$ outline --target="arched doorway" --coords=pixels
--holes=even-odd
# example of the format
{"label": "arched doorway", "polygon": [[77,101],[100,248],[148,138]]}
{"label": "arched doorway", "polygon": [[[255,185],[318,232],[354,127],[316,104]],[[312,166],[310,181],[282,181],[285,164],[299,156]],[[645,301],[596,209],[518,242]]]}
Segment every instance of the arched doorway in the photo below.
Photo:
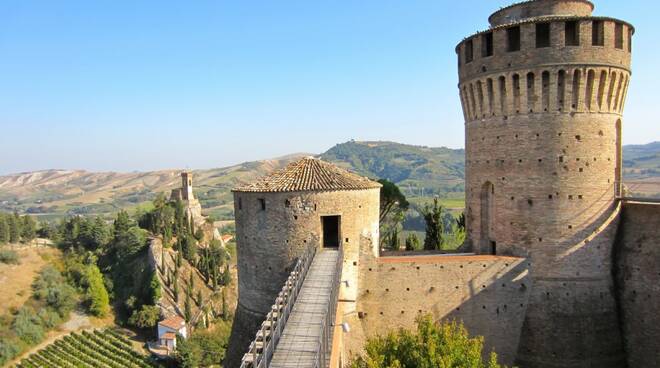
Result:
{"label": "arched doorway", "polygon": [[616,143],[615,151],[616,149],[615,158],[615,176],[614,180],[615,190],[615,197],[622,197],[622,152],[621,129],[621,121],[620,119],[616,121],[615,130],[616,137],[615,139]]}
{"label": "arched doorway", "polygon": [[496,254],[496,243],[492,235],[492,228],[494,200],[494,185],[490,182],[485,182],[481,188],[480,201],[480,246],[479,253],[484,254]]}

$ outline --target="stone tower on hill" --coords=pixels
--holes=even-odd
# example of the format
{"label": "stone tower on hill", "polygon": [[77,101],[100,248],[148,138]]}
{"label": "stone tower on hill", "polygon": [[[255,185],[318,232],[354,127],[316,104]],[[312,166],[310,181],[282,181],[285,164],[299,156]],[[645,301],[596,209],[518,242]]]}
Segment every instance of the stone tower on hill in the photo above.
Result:
{"label": "stone tower on hill", "polygon": [[529,257],[533,266],[533,289],[523,328],[518,355],[518,365],[525,367],[625,367],[613,286],[611,257],[620,206],[621,186],[621,135],[622,113],[629,84],[633,29],[629,23],[612,18],[591,16],[594,6],[587,0],[534,0],[511,5],[490,15],[490,29],[465,38],[457,47],[460,97],[464,112],[466,136],[466,194],[468,242],[475,252]]}
{"label": "stone tower on hill", "polygon": [[252,183],[233,189],[236,226],[238,281],[239,297],[226,364],[232,367],[237,366],[256,330],[265,317],[297,260],[309,246],[334,248],[342,245],[344,254],[342,280],[347,280],[339,289],[339,299],[348,303],[346,310],[354,312],[357,295],[359,260],[360,249],[371,249],[373,254],[378,254],[380,189],[380,184],[318,159],[308,157],[292,163],[286,167]]}
{"label": "stone tower on hill", "polygon": [[170,201],[183,201],[188,217],[193,219],[195,226],[200,226],[204,223],[205,219],[202,215],[202,210],[200,202],[195,198],[193,193],[192,172],[184,171],[181,174],[181,180],[182,186],[171,191]]}

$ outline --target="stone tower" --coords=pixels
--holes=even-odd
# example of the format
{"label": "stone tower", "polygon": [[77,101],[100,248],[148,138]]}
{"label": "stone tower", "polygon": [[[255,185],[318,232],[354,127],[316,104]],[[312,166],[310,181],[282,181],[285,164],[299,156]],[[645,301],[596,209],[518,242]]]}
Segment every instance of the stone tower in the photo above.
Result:
{"label": "stone tower", "polygon": [[182,185],[182,199],[188,201],[194,199],[193,193],[192,178],[192,172],[185,171],[181,173]]}
{"label": "stone tower", "polygon": [[238,285],[239,295],[226,366],[237,366],[259,326],[264,319],[299,256],[310,246],[321,248],[343,246],[344,254],[342,280],[349,280],[340,286],[339,299],[349,304],[345,309],[354,310],[358,284],[359,248],[370,247],[377,254],[379,227],[380,184],[349,172],[334,165],[315,158],[308,157],[292,163],[286,167],[252,183],[233,189],[236,226]]}
{"label": "stone tower", "polygon": [[490,29],[465,38],[457,47],[460,97],[464,113],[466,136],[466,193],[468,244],[477,252],[531,257],[534,286],[523,329],[517,362],[523,367],[625,367],[613,291],[611,252],[618,216],[621,187],[621,119],[629,82],[633,27],[626,22],[612,18],[591,16],[594,6],[587,0],[534,0],[511,5],[490,15]]}

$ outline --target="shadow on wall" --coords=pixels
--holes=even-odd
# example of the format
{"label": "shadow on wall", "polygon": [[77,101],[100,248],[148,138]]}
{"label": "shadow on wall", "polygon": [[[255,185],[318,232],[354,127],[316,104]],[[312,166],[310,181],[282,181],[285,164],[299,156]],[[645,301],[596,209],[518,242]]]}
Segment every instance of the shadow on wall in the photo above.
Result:
{"label": "shadow on wall", "polygon": [[660,306],[660,203],[624,203],[615,250],[616,263],[615,274],[616,292],[622,326],[624,344],[627,355],[629,367],[647,368],[660,366],[660,318],[658,313]]}
{"label": "shadow on wall", "polygon": [[514,361],[531,287],[529,272],[530,264],[523,258],[488,256],[451,256],[447,255],[390,257],[375,258],[362,253],[357,313],[346,318],[356,328],[344,337],[345,352],[350,356],[361,351],[366,338],[397,328],[414,329],[416,317],[430,312],[436,319],[463,321],[471,335],[483,335],[485,339],[485,353],[495,350],[503,363],[511,365]]}

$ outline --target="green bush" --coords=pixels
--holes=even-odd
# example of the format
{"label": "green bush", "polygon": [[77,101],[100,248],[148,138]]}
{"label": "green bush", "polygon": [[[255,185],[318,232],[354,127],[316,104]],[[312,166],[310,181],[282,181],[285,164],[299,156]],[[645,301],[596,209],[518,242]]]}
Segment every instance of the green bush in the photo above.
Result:
{"label": "green bush", "polygon": [[8,361],[12,359],[21,352],[22,349],[19,342],[5,338],[0,338],[0,366],[4,366]]}
{"label": "green bush", "polygon": [[96,265],[90,265],[87,270],[87,277],[88,285],[87,293],[89,304],[89,311],[93,314],[100,317],[104,316],[108,313],[110,308],[109,303],[109,297],[104,285],[102,274]]}
{"label": "green bush", "polygon": [[12,327],[17,336],[28,345],[33,345],[38,343],[43,339],[44,333],[43,327],[40,325],[41,321],[33,309],[28,307],[22,307],[18,312],[14,320]]}
{"label": "green bush", "polygon": [[17,252],[14,251],[9,249],[0,249],[0,263],[11,264],[20,264],[19,259]]}
{"label": "green bush", "polygon": [[463,325],[455,322],[444,323],[440,324],[434,322],[430,315],[426,315],[417,319],[417,331],[410,331],[401,329],[383,336],[377,336],[368,340],[365,346],[365,354],[352,361],[351,368],[380,368],[384,367],[401,368],[432,367],[447,368],[459,367],[464,368],[503,368],[497,361],[497,355],[491,351],[490,358],[487,363],[482,359],[483,337],[471,338]]}
{"label": "green bush", "polygon": [[137,310],[134,311],[128,321],[132,325],[141,328],[151,328],[155,327],[160,317],[160,309],[158,306],[150,305],[143,305],[139,311]]}

